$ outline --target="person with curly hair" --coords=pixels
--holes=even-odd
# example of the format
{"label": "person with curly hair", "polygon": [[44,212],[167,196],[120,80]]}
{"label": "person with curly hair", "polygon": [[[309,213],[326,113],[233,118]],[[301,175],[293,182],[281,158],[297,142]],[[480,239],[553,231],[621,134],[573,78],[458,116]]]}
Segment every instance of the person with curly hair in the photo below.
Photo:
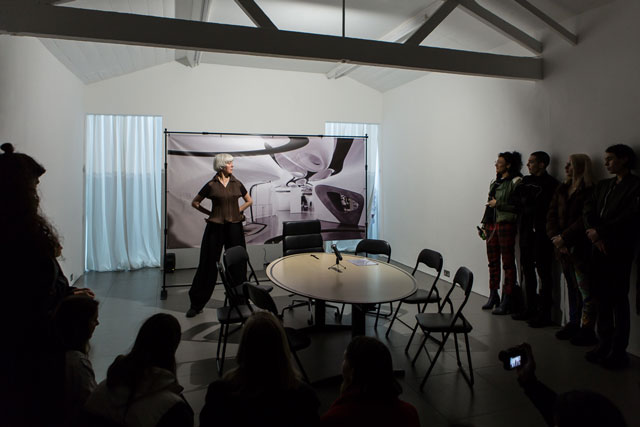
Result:
{"label": "person with curly hair", "polygon": [[[520,154],[516,151],[500,153],[495,163],[496,178],[491,182],[484,215],[482,221],[482,232],[486,239],[487,254],[489,263],[490,284],[490,293],[488,301],[482,308],[488,310],[494,308],[493,314],[504,315],[511,313],[513,304],[511,295],[516,282],[515,246],[516,240],[518,212],[517,204],[513,199],[516,188],[522,180],[521,168],[522,162]],[[505,274],[501,300],[498,292],[500,287],[500,258]]]}
{"label": "person with curly hair", "polygon": [[16,153],[12,144],[5,143],[0,146],[3,152],[0,156],[0,244],[0,271],[3,297],[0,309],[3,338],[9,343],[8,350],[0,352],[2,371],[1,389],[16,397],[15,402],[0,409],[10,422],[17,424],[38,424],[49,411],[45,409],[51,401],[45,396],[49,394],[46,367],[52,355],[53,345],[51,339],[51,316],[59,301],[66,296],[78,293],[93,296],[91,290],[71,288],[56,258],[61,255],[62,247],[57,232],[41,211],[37,186],[46,169],[27,154]]}

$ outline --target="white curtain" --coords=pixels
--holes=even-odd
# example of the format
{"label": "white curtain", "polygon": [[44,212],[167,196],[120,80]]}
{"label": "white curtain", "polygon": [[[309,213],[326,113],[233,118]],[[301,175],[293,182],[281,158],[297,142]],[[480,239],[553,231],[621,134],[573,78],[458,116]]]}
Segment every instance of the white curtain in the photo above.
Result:
{"label": "white curtain", "polygon": [[[367,143],[367,216],[368,226],[367,237],[373,239],[377,239],[379,235],[378,204],[379,198],[379,172],[378,149],[379,124],[354,123],[325,122],[325,135],[336,136],[368,136]],[[335,242],[340,250],[349,251],[354,251],[358,240],[347,240],[339,242]]]}
{"label": "white curtain", "polygon": [[86,123],[85,195],[85,270],[105,271],[126,270],[159,266],[161,257],[162,171],[163,152],[162,117],[107,115],[87,115]]}

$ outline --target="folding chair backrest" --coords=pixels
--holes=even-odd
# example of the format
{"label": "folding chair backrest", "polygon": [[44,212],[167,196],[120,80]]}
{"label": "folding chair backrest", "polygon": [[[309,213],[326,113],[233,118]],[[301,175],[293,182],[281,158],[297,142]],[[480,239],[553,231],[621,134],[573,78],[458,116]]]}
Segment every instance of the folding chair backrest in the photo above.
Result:
{"label": "folding chair backrest", "polygon": [[464,298],[458,307],[455,318],[458,318],[467,302],[469,298],[471,291],[473,283],[473,273],[467,268],[463,266],[457,270],[451,287],[447,293],[440,308],[444,307],[445,303],[449,304],[453,313],[453,304],[450,297],[451,294],[456,287],[456,286],[460,286],[464,293]]}
{"label": "folding chair backrest", "polygon": [[278,317],[278,311],[275,303],[269,292],[255,285],[246,283],[246,288],[249,298],[258,308],[269,311]]}
{"label": "folding chair backrest", "polygon": [[443,259],[442,255],[438,252],[430,249],[424,249],[419,253],[416,264],[411,275],[415,276],[419,266],[421,263],[432,269],[436,270],[437,274],[428,293],[429,299],[434,292],[439,298],[438,289],[436,285],[439,280],[443,267]]}
{"label": "folding chair backrest", "polygon": [[229,274],[231,268],[242,263],[246,263],[250,271],[248,279],[251,280],[252,275],[257,285],[258,283],[257,276],[250,262],[249,256],[247,252],[245,247],[241,246],[236,246],[226,249],[223,255],[223,261],[225,270],[227,273],[227,279],[232,286],[237,286],[241,284],[237,283],[235,284],[231,274]]}
{"label": "folding chair backrest", "polygon": [[420,263],[424,264],[428,267],[436,270],[437,274],[436,278],[434,283],[438,281],[443,267],[443,259],[442,255],[438,252],[430,249],[423,249],[419,254],[416,264],[412,273],[414,276],[418,269]]}
{"label": "folding chair backrest", "polygon": [[389,243],[384,240],[370,239],[362,239],[357,245],[355,251],[356,254],[361,253],[379,255],[387,255],[387,262],[390,262],[391,258],[391,247]]}
{"label": "folding chair backrest", "polygon": [[221,263],[217,263],[217,267],[224,287],[228,302],[230,306],[237,306],[246,304],[247,302],[246,298],[243,291],[244,286],[240,285],[234,286],[229,283],[226,272],[223,267]]}
{"label": "folding chair backrest", "polygon": [[323,241],[321,234],[321,225],[319,220],[309,220],[305,221],[287,221],[283,222],[283,256],[301,253],[316,252],[324,252]]}

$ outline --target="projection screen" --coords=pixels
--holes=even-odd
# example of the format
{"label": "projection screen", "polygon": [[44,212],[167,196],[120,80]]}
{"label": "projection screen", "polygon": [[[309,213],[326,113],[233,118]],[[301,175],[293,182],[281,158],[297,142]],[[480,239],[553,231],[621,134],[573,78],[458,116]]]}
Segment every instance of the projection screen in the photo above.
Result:
{"label": "projection screen", "polygon": [[[242,182],[253,200],[253,205],[245,213],[244,231],[247,244],[278,243],[282,238],[282,222],[292,220],[320,219],[324,240],[360,239],[366,236],[366,137],[297,136],[184,133],[166,132],[167,157],[166,198],[167,249],[199,248],[206,223],[204,215],[191,207],[191,201],[203,185],[214,177],[213,160],[216,153],[228,153],[234,156],[234,176]],[[204,200],[202,205],[210,209],[210,200]]]}

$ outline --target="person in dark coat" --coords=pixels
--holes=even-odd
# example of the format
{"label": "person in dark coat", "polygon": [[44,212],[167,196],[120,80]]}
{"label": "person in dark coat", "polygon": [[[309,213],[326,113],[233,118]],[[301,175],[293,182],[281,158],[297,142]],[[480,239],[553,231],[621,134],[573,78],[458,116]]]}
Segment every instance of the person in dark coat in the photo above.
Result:
{"label": "person in dark coat", "polygon": [[599,181],[595,187],[591,198],[586,201],[584,212],[584,220],[587,236],[592,244],[593,290],[598,306],[597,330],[599,342],[597,347],[586,354],[587,360],[612,369],[624,368],[630,363],[626,351],[629,342],[630,326],[630,310],[629,297],[631,269],[637,242],[640,189],[640,178],[630,173],[636,163],[636,155],[629,146],[618,144],[606,148],[604,159],[606,169],[615,177]]}
{"label": "person in dark coat", "polygon": [[[558,185],[558,181],[546,172],[550,159],[549,155],[541,150],[530,154],[527,165],[530,174],[524,177],[517,191],[516,198],[520,204],[519,227],[519,240],[522,269],[526,299],[526,309],[512,316],[517,320],[528,320],[530,327],[543,327],[551,325],[552,292],[553,282],[552,274],[553,252],[553,246],[546,232],[547,212],[554,193]],[[538,287],[537,273],[540,279]]]}

